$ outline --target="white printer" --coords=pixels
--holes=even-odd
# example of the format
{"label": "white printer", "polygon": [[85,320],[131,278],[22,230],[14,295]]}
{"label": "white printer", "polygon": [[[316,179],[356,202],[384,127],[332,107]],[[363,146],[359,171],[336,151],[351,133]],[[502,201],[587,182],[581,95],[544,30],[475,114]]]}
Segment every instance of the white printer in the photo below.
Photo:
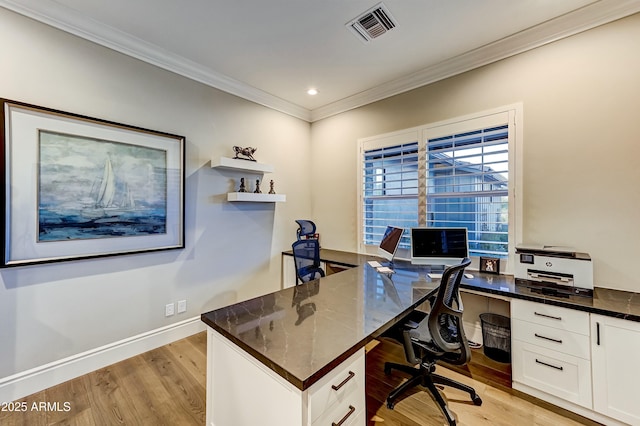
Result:
{"label": "white printer", "polygon": [[515,284],[523,285],[531,289],[531,291],[547,295],[560,296],[576,295],[592,297],[594,288],[593,279],[593,265],[589,254],[577,252],[570,248],[553,246],[523,246],[516,246],[515,271]]}

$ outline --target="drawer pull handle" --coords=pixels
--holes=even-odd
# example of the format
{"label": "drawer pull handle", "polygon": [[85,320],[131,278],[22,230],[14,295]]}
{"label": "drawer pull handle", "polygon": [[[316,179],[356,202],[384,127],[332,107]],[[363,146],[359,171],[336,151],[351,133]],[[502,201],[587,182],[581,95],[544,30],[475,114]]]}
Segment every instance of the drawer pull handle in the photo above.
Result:
{"label": "drawer pull handle", "polygon": [[545,314],[539,313],[534,311],[534,315],[543,317],[558,320],[562,320],[562,317],[558,317]]}
{"label": "drawer pull handle", "polygon": [[540,361],[537,359],[536,358],[536,363],[550,367],[558,370],[563,371],[563,367],[561,365],[560,367],[556,366]]}
{"label": "drawer pull handle", "polygon": [[349,371],[349,373],[348,377],[343,380],[340,384],[331,386],[333,390],[337,391],[338,390],[342,387],[350,380],[355,376],[355,373],[351,371]]}
{"label": "drawer pull handle", "polygon": [[562,340],[552,338],[540,335],[536,333],[534,333],[535,337],[551,341],[562,344]]}
{"label": "drawer pull handle", "polygon": [[349,405],[349,411],[338,423],[334,422],[332,422],[332,426],[340,426],[354,413],[356,409],[351,405]]}

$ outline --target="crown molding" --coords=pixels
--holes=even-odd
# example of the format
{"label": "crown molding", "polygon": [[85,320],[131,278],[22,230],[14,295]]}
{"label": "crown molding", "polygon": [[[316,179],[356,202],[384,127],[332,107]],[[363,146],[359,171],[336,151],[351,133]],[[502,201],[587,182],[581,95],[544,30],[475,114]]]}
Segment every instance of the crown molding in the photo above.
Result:
{"label": "crown molding", "polygon": [[457,56],[401,78],[380,85],[376,87],[312,110],[310,122],[316,121],[415,89],[489,64],[536,48],[640,12],[640,1],[636,0],[617,1],[609,0],[601,0],[597,2],[497,41]]}
{"label": "crown molding", "polygon": [[137,59],[231,94],[306,121],[310,121],[310,111],[304,108],[220,73],[140,39],[89,18],[65,6],[52,2],[48,2],[25,0],[0,0],[0,6],[43,23]]}
{"label": "crown molding", "polygon": [[406,76],[315,109],[309,110],[239,81],[101,23],[88,18],[69,8],[56,3],[30,0],[0,0],[0,6],[95,43],[231,94],[306,121],[313,122],[436,82],[544,45],[636,13],[640,12],[640,0],[600,0],[584,7],[513,35],[468,52]]}

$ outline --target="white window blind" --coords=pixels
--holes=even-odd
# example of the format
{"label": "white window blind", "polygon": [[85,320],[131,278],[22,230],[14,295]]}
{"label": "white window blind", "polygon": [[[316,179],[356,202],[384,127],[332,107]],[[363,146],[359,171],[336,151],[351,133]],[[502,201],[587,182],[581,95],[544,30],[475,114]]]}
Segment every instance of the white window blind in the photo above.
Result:
{"label": "white window blind", "polygon": [[503,125],[431,138],[427,139],[427,167],[426,184],[427,190],[426,213],[426,225],[430,227],[464,227],[468,228],[470,256],[495,256],[504,257],[508,255],[509,183],[509,125]]}
{"label": "white window blind", "polygon": [[[418,164],[419,160],[418,149],[418,141],[372,148],[363,150],[362,184],[363,203],[362,207],[363,221],[363,239],[365,244],[378,245],[387,225],[409,228],[418,225]],[[401,241],[400,247],[408,248],[410,243],[406,234]]]}

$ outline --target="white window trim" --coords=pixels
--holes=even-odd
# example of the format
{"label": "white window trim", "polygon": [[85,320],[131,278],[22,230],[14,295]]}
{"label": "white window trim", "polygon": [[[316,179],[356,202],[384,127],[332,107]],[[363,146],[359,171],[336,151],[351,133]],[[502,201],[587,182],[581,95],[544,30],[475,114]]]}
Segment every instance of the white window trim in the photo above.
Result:
{"label": "white window trim", "polygon": [[[520,102],[483,111],[393,132],[359,139],[357,145],[357,179],[358,187],[357,226],[358,249],[360,253],[377,254],[377,246],[363,244],[363,157],[364,151],[389,146],[418,141],[420,146],[424,147],[427,139],[448,134],[455,132],[455,126],[472,120],[482,123],[484,119],[489,120],[487,127],[491,126],[497,114],[508,114],[509,136],[509,256],[501,262],[501,271],[508,274],[513,274],[515,247],[522,243],[523,192],[523,104]],[[471,267],[477,269],[479,260],[475,257]]]}

